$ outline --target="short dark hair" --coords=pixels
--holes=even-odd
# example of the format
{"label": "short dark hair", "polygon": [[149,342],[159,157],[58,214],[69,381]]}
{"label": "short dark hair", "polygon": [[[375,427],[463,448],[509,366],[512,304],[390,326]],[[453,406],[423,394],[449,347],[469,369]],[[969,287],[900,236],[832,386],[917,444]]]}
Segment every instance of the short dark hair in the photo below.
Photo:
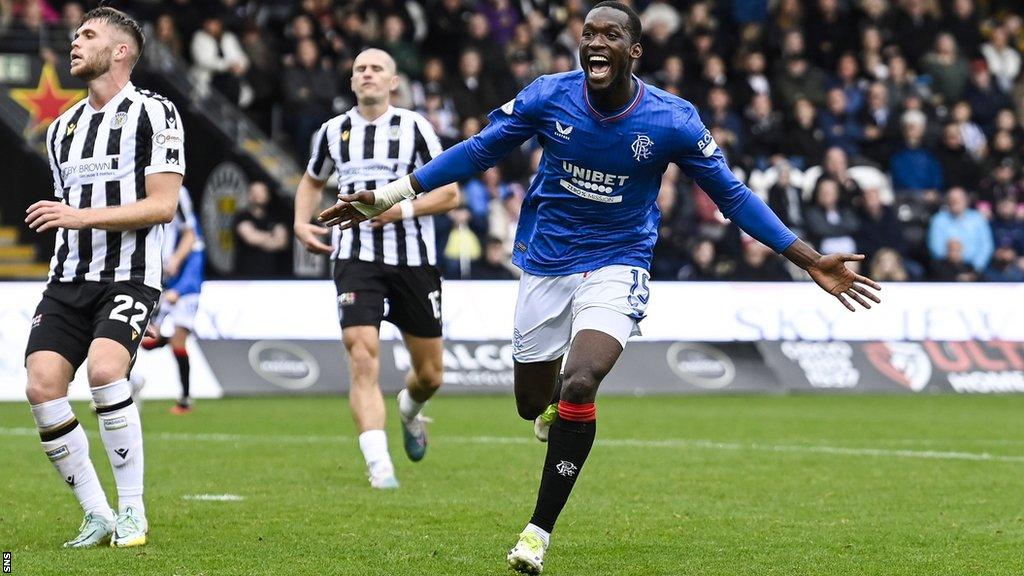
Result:
{"label": "short dark hair", "polygon": [[639,16],[633,8],[621,2],[610,0],[606,0],[597,4],[591,9],[592,11],[597,9],[606,7],[621,11],[627,15],[628,19],[628,24],[627,28],[632,42],[636,43],[640,41],[642,33],[642,27]]}
{"label": "short dark hair", "polygon": [[89,11],[82,17],[82,24],[92,20],[102,20],[120,30],[130,36],[136,44],[138,53],[133,65],[137,62],[142,53],[145,43],[143,32],[138,22],[126,13],[108,6],[102,6]]}

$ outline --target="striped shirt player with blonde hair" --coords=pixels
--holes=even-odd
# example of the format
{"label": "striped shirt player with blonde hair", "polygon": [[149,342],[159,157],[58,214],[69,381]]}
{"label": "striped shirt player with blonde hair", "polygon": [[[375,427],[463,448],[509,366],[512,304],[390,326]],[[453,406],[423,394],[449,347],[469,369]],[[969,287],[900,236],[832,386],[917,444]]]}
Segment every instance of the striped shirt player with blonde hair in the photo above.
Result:
{"label": "striped shirt player with blonde hair", "polygon": [[[49,280],[33,319],[26,352],[27,394],[45,452],[86,513],[78,535],[63,545],[69,548],[85,548],[107,543],[117,548],[146,544],[148,528],[143,501],[143,446],[139,412],[132,400],[128,374],[140,341],[162,287],[162,225],[173,219],[184,174],[183,130],[176,108],[166,98],[134,87],[129,77],[143,50],[144,38],[137,22],[124,13],[106,6],[87,12],[71,44],[71,74],[87,82],[89,95],[50,124],[46,139],[56,199],[36,202],[27,209],[26,223],[38,233],[57,232]],[[112,466],[118,497],[117,514],[111,509],[90,458],[87,435],[76,419],[66,394],[76,371],[87,360],[88,381],[99,420],[100,437]]]}

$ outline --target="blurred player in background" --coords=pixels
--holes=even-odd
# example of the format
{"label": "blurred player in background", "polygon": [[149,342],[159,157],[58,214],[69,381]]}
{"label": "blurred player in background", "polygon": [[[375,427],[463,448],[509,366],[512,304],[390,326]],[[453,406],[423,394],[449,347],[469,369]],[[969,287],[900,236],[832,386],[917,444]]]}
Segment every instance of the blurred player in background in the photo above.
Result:
{"label": "blurred player in background", "polygon": [[[480,134],[453,147],[414,173],[378,189],[348,196],[320,215],[321,222],[348,227],[390,208],[397,201],[460,180],[496,164],[509,151],[535,135],[544,149],[540,169],[524,200],[512,260],[523,269],[513,335],[515,391],[519,414],[530,421],[540,417],[539,436],[549,439],[534,515],[507,556],[509,567],[521,573],[540,574],[551,533],[590,452],[596,433],[596,394],[601,381],[613,367],[630,336],[638,334],[649,298],[648,273],[660,217],[656,203],[662,175],[669,163],[675,163],[709,194],[724,214],[749,234],[806,270],[816,283],[853,311],[852,300],[867,308],[878,298],[864,286],[879,288],[874,282],[847,269],[846,262],[864,259],[862,255],[838,254],[823,256],[796,237],[758,197],[735,177],[692,104],[643,82],[630,73],[642,53],[640,20],[633,9],[618,2],[600,2],[586,15],[579,54],[584,70],[540,77],[490,116],[490,123]],[[562,386],[558,391],[559,371],[567,350]],[[550,406],[553,393],[559,402]]]}
{"label": "blurred player in background", "polygon": [[[49,126],[46,140],[57,201],[39,201],[28,208],[27,224],[38,232],[58,232],[47,286],[34,315],[26,352],[27,394],[46,455],[78,499],[86,514],[77,537],[65,543],[67,548],[87,548],[108,542],[116,548],[146,544],[148,527],[143,500],[144,459],[141,422],[127,377],[141,338],[160,293],[163,267],[161,261],[162,225],[173,219],[184,172],[184,135],[177,111],[169,99],[134,87],[129,76],[142,51],[145,39],[137,22],[122,12],[103,6],[86,13],[71,45],[71,74],[88,84],[88,97],[68,110]],[[118,494],[118,514],[111,510],[90,458],[87,434],[75,417],[67,397],[70,382],[86,358],[89,386],[99,419],[99,434],[111,463]]]}
{"label": "blurred player in background", "polygon": [[[171,410],[172,415],[188,414],[192,409],[192,400],[190,394],[190,363],[186,345],[188,337],[194,327],[194,321],[198,308],[202,283],[204,279],[205,246],[201,230],[187,189],[182,186],[174,219],[164,227],[165,232],[163,248],[165,287],[158,309],[151,324],[151,332],[142,342],[142,347],[150,351],[169,343],[178,366],[181,395]],[[174,328],[169,339],[161,334],[161,328],[168,317]],[[133,385],[141,377],[132,375]]]}
{"label": "blurred player in background", "polygon": [[348,354],[351,384],[349,402],[372,487],[385,489],[398,487],[385,433],[385,406],[379,383],[380,322],[385,319],[400,328],[413,365],[398,399],[405,451],[412,461],[423,459],[427,446],[426,423],[420,413],[424,405],[442,384],[441,278],[436,263],[433,217],[459,205],[459,190],[455,184],[441,185],[436,192],[417,198],[411,197],[349,230],[334,230],[331,247],[319,239],[330,230],[311,223],[327,180],[336,171],[340,193],[345,195],[382,186],[410,173],[442,152],[440,142],[429,122],[415,112],[389,106],[390,94],[397,86],[396,64],[390,55],[380,49],[367,49],[354,60],[351,86],[357,97],[357,107],[324,123],[314,136],[311,157],[295,196],[295,235],[310,252],[329,254],[333,263],[342,338]]}

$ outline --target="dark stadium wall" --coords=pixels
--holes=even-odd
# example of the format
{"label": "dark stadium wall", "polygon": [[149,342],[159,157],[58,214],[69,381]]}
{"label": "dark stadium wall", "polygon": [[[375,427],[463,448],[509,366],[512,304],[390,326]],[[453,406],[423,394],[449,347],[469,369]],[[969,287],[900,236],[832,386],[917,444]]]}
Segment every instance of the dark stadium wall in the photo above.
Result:
{"label": "dark stadium wall", "polygon": [[0,224],[17,227],[21,230],[20,239],[23,243],[36,245],[40,261],[45,261],[53,253],[54,234],[34,234],[24,223],[25,209],[36,201],[53,198],[52,174],[44,158],[31,150],[21,134],[11,131],[6,124],[0,122]]}

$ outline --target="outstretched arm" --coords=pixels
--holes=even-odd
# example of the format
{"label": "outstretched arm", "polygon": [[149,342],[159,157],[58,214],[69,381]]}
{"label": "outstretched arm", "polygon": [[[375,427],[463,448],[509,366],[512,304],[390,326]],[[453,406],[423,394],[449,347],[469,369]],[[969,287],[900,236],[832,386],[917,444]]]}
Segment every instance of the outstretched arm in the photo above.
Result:
{"label": "outstretched arm", "polygon": [[799,239],[794,242],[781,254],[808,273],[818,286],[835,297],[850,311],[855,311],[855,307],[847,298],[851,299],[867,309],[871,308],[870,301],[881,303],[880,298],[864,286],[870,287],[875,290],[881,290],[881,286],[876,282],[847,268],[845,262],[863,261],[866,257],[862,254],[851,254],[841,253],[822,255],[809,245]]}

